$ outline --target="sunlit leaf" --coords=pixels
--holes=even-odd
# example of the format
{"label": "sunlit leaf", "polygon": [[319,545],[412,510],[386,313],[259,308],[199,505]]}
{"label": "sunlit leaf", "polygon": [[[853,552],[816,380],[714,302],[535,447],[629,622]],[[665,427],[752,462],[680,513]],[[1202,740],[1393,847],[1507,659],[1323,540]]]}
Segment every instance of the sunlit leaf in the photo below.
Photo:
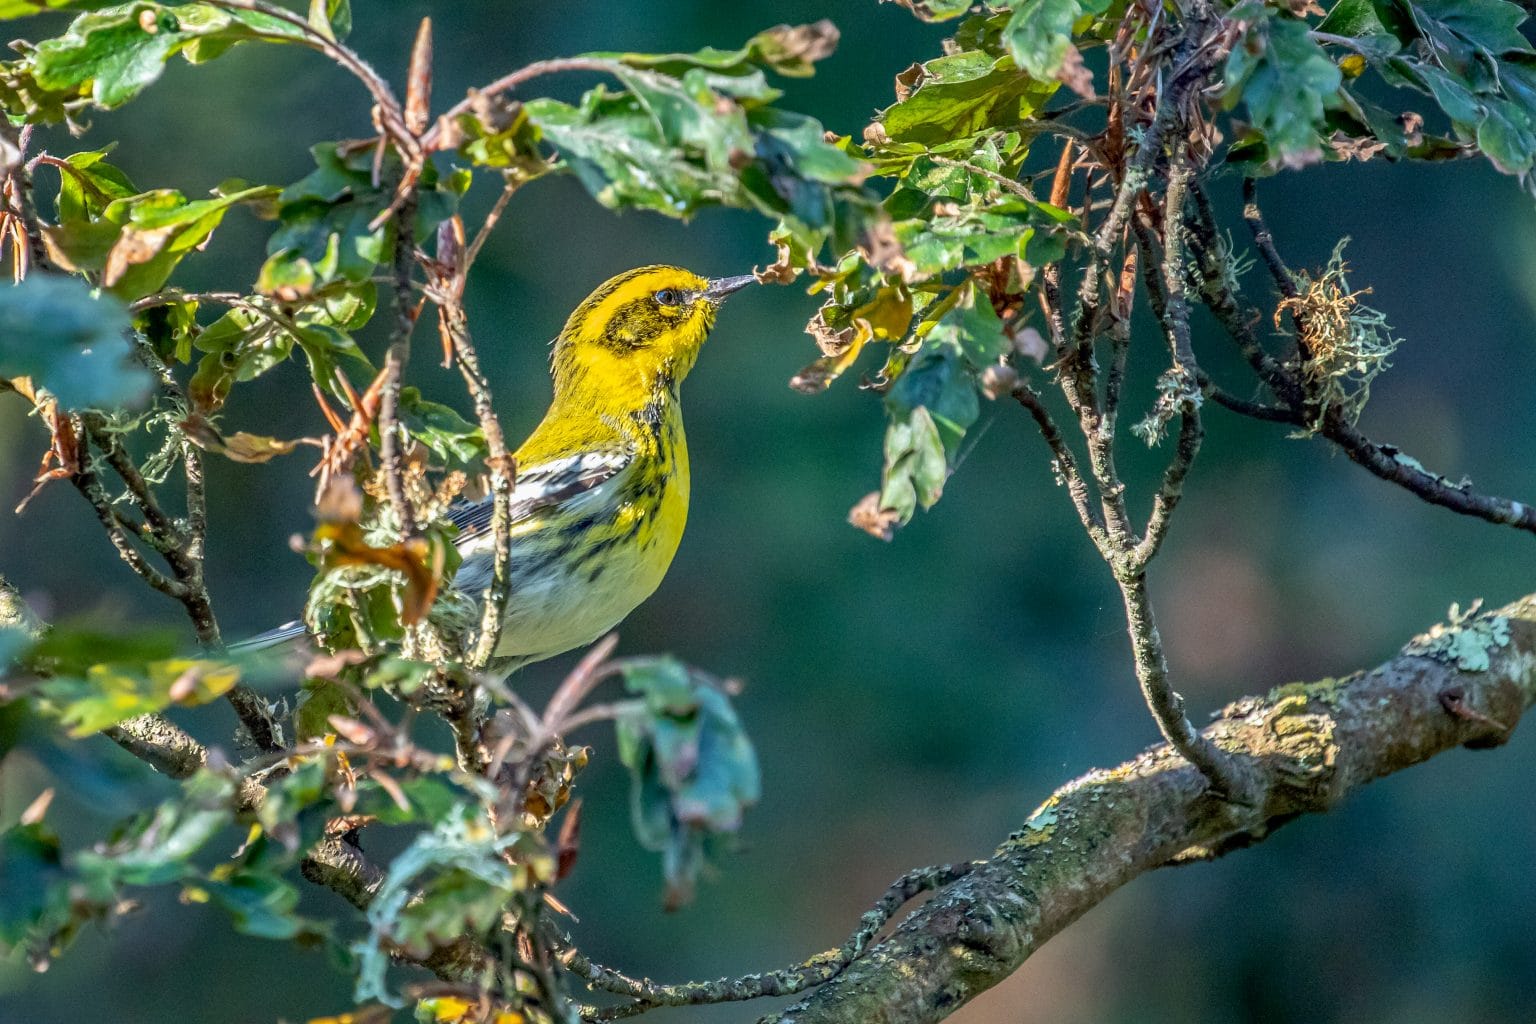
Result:
{"label": "sunlit leaf", "polygon": [[138,715],[159,711],[173,704],[199,705],[214,699],[229,691],[241,678],[240,670],[232,664],[192,659],[173,659],[143,663],[94,664],[82,675],[61,675],[46,679],[37,687],[76,739]]}
{"label": "sunlit leaf", "polygon": [[64,35],[40,43],[31,59],[37,82],[45,88],[88,93],[96,105],[107,109],[123,105],[159,77],[167,59],[183,51],[189,60],[197,62],[213,58],[238,42],[259,39],[290,42],[301,37],[297,27],[262,12],[226,9],[200,3],[172,5],[139,1],[85,13],[75,20]]}

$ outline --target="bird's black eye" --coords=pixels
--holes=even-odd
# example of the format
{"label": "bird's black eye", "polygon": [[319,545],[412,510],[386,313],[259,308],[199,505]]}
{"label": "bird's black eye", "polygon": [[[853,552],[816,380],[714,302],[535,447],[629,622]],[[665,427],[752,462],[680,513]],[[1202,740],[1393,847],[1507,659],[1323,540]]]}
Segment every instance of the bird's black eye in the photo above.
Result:
{"label": "bird's black eye", "polygon": [[656,292],[654,297],[656,302],[660,305],[665,306],[677,306],[681,304],[681,295],[676,289],[666,288]]}

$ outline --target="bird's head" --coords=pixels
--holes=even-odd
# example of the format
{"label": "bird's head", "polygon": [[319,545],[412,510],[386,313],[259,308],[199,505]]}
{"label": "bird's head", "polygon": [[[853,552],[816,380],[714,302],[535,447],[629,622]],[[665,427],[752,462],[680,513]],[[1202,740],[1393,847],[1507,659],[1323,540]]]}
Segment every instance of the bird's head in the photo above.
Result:
{"label": "bird's head", "polygon": [[557,392],[590,387],[600,388],[609,402],[631,395],[637,406],[653,400],[682,381],[692,367],[713,324],[717,309],[727,296],[755,280],[751,275],[708,280],[679,267],[648,266],[620,274],[601,285],[575,309],[554,345],[552,360]]}

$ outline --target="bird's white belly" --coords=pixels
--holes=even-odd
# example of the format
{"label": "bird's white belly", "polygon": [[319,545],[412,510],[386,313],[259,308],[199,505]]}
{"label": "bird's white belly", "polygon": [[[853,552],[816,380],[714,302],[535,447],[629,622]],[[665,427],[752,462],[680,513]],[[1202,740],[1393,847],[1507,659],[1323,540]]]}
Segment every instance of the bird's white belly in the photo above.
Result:
{"label": "bird's white belly", "polygon": [[589,644],[617,625],[658,587],[671,556],[661,559],[635,545],[606,554],[601,561],[589,564],[563,562],[532,575],[520,574],[514,556],[511,591],[497,655],[532,662]]}

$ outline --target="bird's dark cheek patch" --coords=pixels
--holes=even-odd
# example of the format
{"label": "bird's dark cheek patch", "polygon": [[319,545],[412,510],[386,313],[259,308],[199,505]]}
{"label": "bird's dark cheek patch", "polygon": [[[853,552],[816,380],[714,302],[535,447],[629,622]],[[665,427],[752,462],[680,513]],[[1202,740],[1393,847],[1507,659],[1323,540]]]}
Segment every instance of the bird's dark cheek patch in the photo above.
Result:
{"label": "bird's dark cheek patch", "polygon": [[651,298],[641,298],[627,303],[617,309],[610,318],[606,329],[598,338],[599,343],[619,352],[628,352],[645,346],[670,327],[672,322],[665,318]]}

